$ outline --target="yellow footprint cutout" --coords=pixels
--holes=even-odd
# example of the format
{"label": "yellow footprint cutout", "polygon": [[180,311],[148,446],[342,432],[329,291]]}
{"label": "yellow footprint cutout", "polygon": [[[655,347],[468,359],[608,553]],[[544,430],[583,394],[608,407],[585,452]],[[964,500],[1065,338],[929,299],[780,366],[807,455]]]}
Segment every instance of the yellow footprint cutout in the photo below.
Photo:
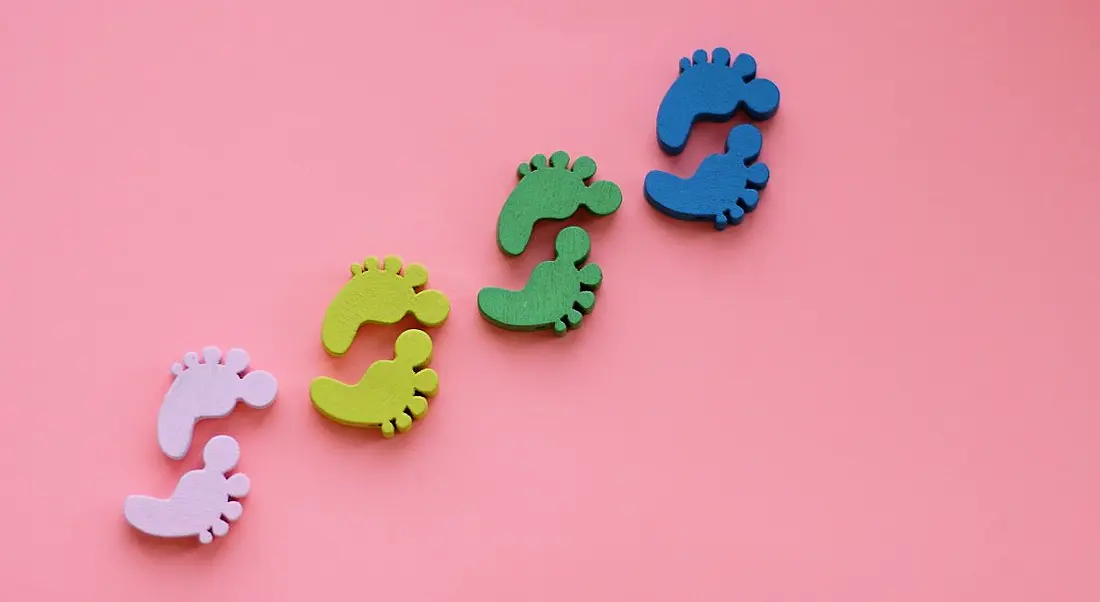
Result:
{"label": "yellow footprint cutout", "polygon": [[410,264],[402,271],[402,258],[395,256],[386,256],[381,266],[377,257],[367,257],[363,264],[352,264],[351,269],[352,277],[332,301],[326,311],[322,325],[322,345],[333,356],[343,355],[350,347],[360,327],[366,323],[395,324],[410,312],[425,326],[433,327],[442,324],[449,314],[450,303],[442,293],[432,289],[416,291],[427,283],[428,273],[424,266],[416,263]]}
{"label": "yellow footprint cutout", "polygon": [[395,431],[404,432],[411,428],[414,418],[421,418],[428,409],[428,399],[438,392],[439,379],[436,371],[425,367],[430,361],[433,347],[432,340],[426,332],[412,328],[402,333],[395,342],[395,358],[391,360],[380,360],[373,363],[357,384],[349,385],[328,377],[317,377],[310,385],[310,397],[316,409],[331,420],[348,426],[365,427],[380,427],[385,438],[392,437]]}

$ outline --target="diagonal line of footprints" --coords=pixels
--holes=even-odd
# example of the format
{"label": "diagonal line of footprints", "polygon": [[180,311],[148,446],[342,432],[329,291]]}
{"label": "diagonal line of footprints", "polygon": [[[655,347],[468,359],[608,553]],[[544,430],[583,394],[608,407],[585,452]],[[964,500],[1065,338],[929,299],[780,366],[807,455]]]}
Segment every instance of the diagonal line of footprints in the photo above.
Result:
{"label": "diagonal line of footprints", "polygon": [[[433,339],[422,329],[402,331],[394,343],[394,358],[374,361],[356,384],[319,376],[310,385],[310,399],[319,414],[344,425],[379,429],[385,438],[410,429],[428,410],[429,399],[438,393],[439,377],[430,367]],[[740,110],[756,121],[770,119],[779,109],[780,92],[771,80],[756,78],[756,60],[746,53],[733,57],[726,48],[716,48],[709,56],[701,49],[680,60],[680,73],[666,93],[657,113],[657,142],[665,153],[676,156],[684,150],[694,125],[700,121],[727,122]],[[479,313],[491,324],[513,331],[551,330],[559,336],[579,327],[594,308],[603,273],[598,264],[588,262],[592,240],[583,228],[571,225],[560,230],[554,242],[555,258],[536,265],[522,290],[486,287],[476,296]],[[757,205],[770,176],[768,166],[756,162],[762,147],[762,133],[752,124],[731,127],[723,153],[707,156],[688,179],[656,169],[645,176],[643,195],[656,210],[676,219],[709,222],[718,230],[740,223]],[[227,434],[210,438],[203,450],[204,467],[184,473],[168,500],[133,494],[124,501],[124,517],[134,528],[149,535],[166,538],[196,538],[203,544],[228,534],[230,522],[240,519],[251,482],[244,473],[233,473],[241,456],[238,442]],[[175,378],[163,400],[157,420],[157,439],[163,454],[179,461],[189,452],[197,420],[228,416],[240,401],[258,410],[271,406],[278,392],[275,377],[264,371],[249,371],[249,356],[244,350],[207,347],[170,367]],[[450,301],[439,291],[426,288],[428,273],[424,266],[391,255],[351,265],[351,278],[329,304],[321,324],[322,345],[332,356],[343,356],[364,324],[395,324],[411,313],[424,327],[442,326],[450,313]],[[609,181],[594,181],[597,163],[586,155],[573,160],[562,150],[547,156],[538,153],[517,168],[518,181],[502,207],[497,224],[497,244],[506,256],[524,254],[537,221],[569,219],[582,207],[597,217],[616,212],[624,201],[620,187]]]}

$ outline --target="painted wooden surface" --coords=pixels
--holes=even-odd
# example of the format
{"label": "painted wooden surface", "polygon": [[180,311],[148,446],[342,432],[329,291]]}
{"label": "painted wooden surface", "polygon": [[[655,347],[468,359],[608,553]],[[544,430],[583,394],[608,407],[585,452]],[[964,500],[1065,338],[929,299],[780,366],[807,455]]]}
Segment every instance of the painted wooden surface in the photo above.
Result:
{"label": "painted wooden surface", "polygon": [[170,369],[175,378],[161,405],[157,420],[157,436],[160,449],[172,459],[182,459],[190,449],[195,424],[198,420],[228,416],[240,401],[253,408],[260,409],[268,407],[274,403],[277,392],[277,382],[273,375],[265,371],[248,371],[250,356],[242,349],[234,348],[227,351],[222,364],[222,351],[215,346],[203,348],[201,362],[198,354],[192,352],[185,355],[182,364],[176,362]]}
{"label": "painted wooden surface", "polygon": [[727,136],[725,152],[706,157],[691,177],[684,178],[662,171],[652,171],[646,176],[643,187],[645,197],[653,207],[665,214],[678,219],[711,222],[718,231],[730,225],[740,224],[746,213],[756,209],[760,198],[760,192],[770,180],[770,171],[765,164],[755,162],[761,150],[763,140],[759,129],[748,123],[733,128]]}
{"label": "painted wooden surface", "polygon": [[438,393],[439,379],[435,371],[426,367],[430,361],[433,347],[431,337],[422,330],[412,329],[402,333],[395,342],[394,360],[376,360],[367,370],[359,382],[349,385],[328,377],[315,378],[310,387],[310,397],[316,409],[325,416],[341,424],[360,427],[379,427],[384,437],[392,437],[395,431],[404,432],[411,428],[414,418],[421,418],[428,409],[428,399]]}
{"label": "painted wooden surface", "polygon": [[535,224],[540,220],[566,220],[584,206],[593,215],[604,216],[612,214],[621,206],[623,198],[620,188],[614,183],[607,181],[590,182],[597,170],[596,162],[588,156],[581,156],[570,165],[570,157],[565,151],[557,151],[548,158],[541,154],[534,155],[529,162],[520,164],[517,170],[519,181],[507,199],[498,218],[497,231],[498,246],[505,254],[513,256],[520,255],[526,249]]}
{"label": "painted wooden surface", "polygon": [[583,264],[590,253],[591,245],[588,234],[580,227],[572,226],[561,230],[555,241],[556,259],[538,264],[534,269],[526,285],[519,291],[493,287],[481,289],[477,299],[479,311],[485,319],[502,328],[523,331],[529,330],[552,329],[559,335],[580,326],[584,315],[592,312],[596,299],[595,291],[603,281],[602,270],[594,263]]}
{"label": "painted wooden surface", "polygon": [[322,324],[322,342],[325,349],[334,356],[343,355],[350,347],[362,324],[394,324],[411,312],[421,324],[431,327],[441,325],[450,313],[450,301],[438,290],[423,289],[428,279],[428,272],[424,266],[416,263],[410,264],[402,270],[402,258],[390,254],[381,263],[377,257],[369,257],[361,264],[352,264],[351,269],[352,277],[331,302],[326,311]]}
{"label": "painted wooden surface", "polygon": [[243,514],[243,505],[234,498],[245,498],[251,489],[250,479],[243,473],[228,475],[237,465],[241,451],[236,440],[228,435],[220,435],[210,439],[203,450],[204,468],[186,472],[169,498],[161,499],[143,495],[132,495],[127,498],[124,505],[124,517],[133,527],[148,535],[165,538],[197,537],[202,544],[210,543],[216,537],[223,537],[229,532],[229,522],[238,520]]}
{"label": "painted wooden surface", "polygon": [[731,55],[728,49],[719,47],[714,50],[709,60],[706,51],[698,48],[690,58],[682,57],[679,65],[680,73],[670,86],[659,106],[657,117],[657,139],[662,150],[671,155],[678,155],[685,149],[692,127],[699,121],[728,122],[740,108],[753,120],[770,119],[778,111],[780,100],[779,89],[772,81],[756,77],[757,63],[750,54],[740,54],[731,62]]}

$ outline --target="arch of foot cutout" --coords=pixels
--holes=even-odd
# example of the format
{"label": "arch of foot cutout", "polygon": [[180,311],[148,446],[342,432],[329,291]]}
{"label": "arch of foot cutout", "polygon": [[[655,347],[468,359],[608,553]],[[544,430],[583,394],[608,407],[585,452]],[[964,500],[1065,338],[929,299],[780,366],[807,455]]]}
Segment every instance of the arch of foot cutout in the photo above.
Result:
{"label": "arch of foot cutout", "polygon": [[360,327],[366,323],[395,324],[411,312],[421,324],[431,327],[441,325],[449,315],[450,303],[442,293],[432,289],[418,290],[427,283],[428,273],[424,266],[414,263],[406,266],[402,274],[402,258],[387,255],[382,263],[375,257],[368,257],[363,264],[352,264],[351,269],[352,278],[341,290],[327,308],[322,325],[322,345],[333,356],[343,355],[350,347]]}
{"label": "arch of foot cutout", "polygon": [[497,231],[498,246],[506,255],[519,256],[526,249],[536,222],[543,220],[563,220],[569,218],[583,206],[594,215],[605,216],[614,212],[621,206],[623,198],[619,186],[609,181],[589,182],[597,170],[596,162],[587,156],[581,156],[570,166],[570,157],[565,151],[557,151],[548,158],[541,154],[534,155],[529,162],[520,164],[517,170],[519,181],[507,199],[498,218]]}
{"label": "arch of foot cutout", "polygon": [[663,151],[672,155],[679,155],[686,146],[693,125],[700,121],[724,122],[733,118],[738,109],[742,109],[754,120],[770,119],[778,110],[780,99],[779,88],[769,80],[756,78],[757,61],[749,54],[740,54],[731,62],[730,52],[724,48],[716,48],[708,62],[707,52],[701,49],[695,51],[690,59],[686,57],[680,59],[680,73],[666,93],[659,107],[657,118],[657,140]]}
{"label": "arch of foot cutout", "polygon": [[427,366],[431,358],[433,346],[430,336],[424,331],[413,329],[402,333],[396,340],[394,360],[377,360],[368,369],[358,383],[351,385],[326,377],[315,378],[310,387],[310,397],[315,407],[321,414],[338,423],[358,427],[379,427],[386,438],[392,437],[396,431],[405,432],[412,427],[414,418],[421,419],[428,409],[428,399],[437,394],[439,383],[438,374]]}
{"label": "arch of foot cutout", "polygon": [[202,544],[210,543],[216,537],[223,537],[229,532],[229,521],[237,521],[243,515],[243,506],[233,498],[244,498],[250,491],[250,481],[244,473],[225,476],[236,467],[240,456],[240,449],[236,439],[220,434],[209,441],[203,450],[204,468],[190,471],[183,475],[171,496],[167,500],[141,495],[131,495],[124,502],[124,515],[128,523],[141,532],[152,536],[166,538],[197,537]]}
{"label": "arch of foot cutout", "polygon": [[170,369],[175,378],[164,398],[157,418],[157,435],[160,448],[168,456],[174,459],[182,459],[190,449],[195,425],[198,420],[228,416],[240,401],[251,407],[258,409],[269,407],[275,400],[277,389],[276,379],[267,371],[247,371],[251,359],[243,349],[230,349],[225,355],[223,365],[221,349],[211,346],[203,349],[201,363],[198,354],[192,352],[185,355],[182,364],[176,362]]}
{"label": "arch of foot cutout", "polygon": [[552,328],[556,334],[561,335],[580,326],[583,316],[593,310],[596,299],[595,291],[601,284],[603,277],[599,265],[592,263],[578,267],[587,260],[591,247],[589,235],[582,229],[571,225],[560,232],[555,241],[556,259],[538,264],[533,270],[526,285],[519,291],[493,287],[483,288],[478,295],[478,307],[481,314],[488,321],[504,329],[526,331]]}
{"label": "arch of foot cutout", "polygon": [[708,156],[700,164],[693,176],[685,178],[661,171],[651,171],[645,178],[643,189],[646,198],[652,206],[667,215],[681,220],[710,221],[717,230],[723,230],[727,225],[740,223],[746,214],[756,209],[759,199],[759,191],[765,187],[771,174],[764,163],[753,163],[759,155],[762,145],[762,136],[755,126],[744,124],[732,129],[727,137],[725,153]]}

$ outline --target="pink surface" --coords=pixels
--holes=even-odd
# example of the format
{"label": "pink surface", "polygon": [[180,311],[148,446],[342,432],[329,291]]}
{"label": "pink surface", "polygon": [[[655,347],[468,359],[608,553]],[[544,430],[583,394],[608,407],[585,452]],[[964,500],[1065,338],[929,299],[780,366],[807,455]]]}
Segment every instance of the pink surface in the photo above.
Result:
{"label": "pink surface", "polygon": [[[122,2],[8,0],[0,9],[0,244],[4,253],[3,378],[0,597],[6,600],[155,600],[654,601],[1094,601],[1100,598],[1100,397],[1095,376],[1100,319],[1097,140],[1100,133],[1099,4],[1082,1],[636,2]],[[703,127],[679,160],[662,157],[655,142],[654,114],[682,55],[721,44],[751,52],[784,93],[779,115],[765,126],[763,158],[774,174],[757,213],[727,233],[666,219],[642,201],[641,178],[653,167],[689,174],[704,155],[718,151],[728,126]],[[317,374],[350,380],[391,350],[398,328],[369,328],[344,359],[328,359],[319,342],[320,317],[354,261],[386,252],[424,263],[454,304],[451,319],[435,336],[441,390],[425,420],[394,441],[327,422],[310,407],[306,388]],[[627,201],[613,218],[587,222],[606,278],[594,314],[564,340],[498,331],[478,318],[474,298],[481,285],[518,285],[533,264],[549,255],[555,228],[543,226],[523,259],[507,261],[494,245],[495,218],[522,160],[559,149],[596,158],[600,177],[620,183]],[[121,504],[131,492],[165,497],[217,432],[237,436],[254,488],[228,537],[209,546],[152,543],[124,523]],[[173,463],[157,448],[155,419],[174,361],[209,344],[243,347],[280,381],[275,406],[200,423],[189,457]]]}

